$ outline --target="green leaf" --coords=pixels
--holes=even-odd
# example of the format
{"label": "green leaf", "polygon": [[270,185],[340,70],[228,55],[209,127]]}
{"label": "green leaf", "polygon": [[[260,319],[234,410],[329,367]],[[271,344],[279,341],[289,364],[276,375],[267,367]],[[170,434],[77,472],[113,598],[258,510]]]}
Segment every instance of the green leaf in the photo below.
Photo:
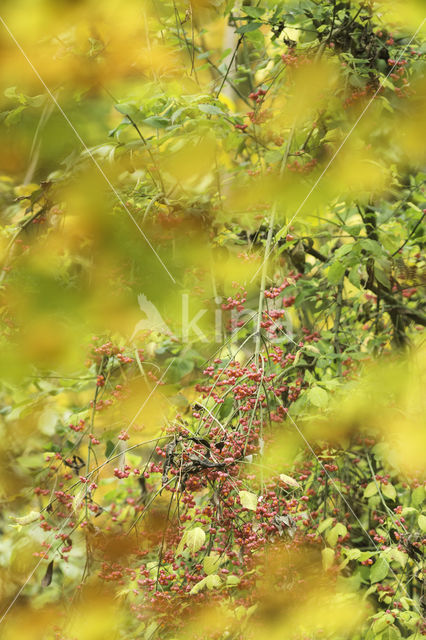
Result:
{"label": "green leaf", "polygon": [[208,104],[203,103],[198,105],[200,111],[201,111],[210,115],[224,115],[224,113],[219,107],[209,104]]}
{"label": "green leaf", "polygon": [[383,250],[381,246],[377,241],[370,239],[362,239],[360,242],[360,246],[366,251],[374,256],[379,258],[383,256]]}
{"label": "green leaf", "polygon": [[364,88],[365,84],[366,84],[366,80],[355,74],[351,73],[349,77],[349,82],[353,87],[358,88]]}
{"label": "green leaf", "polygon": [[308,344],[303,347],[305,351],[308,351],[317,355],[320,355],[320,350],[316,347],[312,345]]}
{"label": "green leaf", "polygon": [[152,621],[148,626],[145,631],[144,636],[144,640],[151,640],[154,638],[154,634],[158,627],[159,627],[159,623]]}
{"label": "green leaf", "polygon": [[317,529],[318,534],[320,534],[323,532],[332,525],[333,521],[333,519],[332,517],[328,517],[320,523]]}
{"label": "green leaf", "polygon": [[375,482],[371,481],[367,486],[364,491],[364,496],[365,498],[369,498],[377,494],[378,492],[378,488]]}
{"label": "green leaf", "polygon": [[358,271],[358,265],[355,265],[357,266],[352,267],[349,273],[349,274],[348,278],[352,285],[359,289],[360,287],[361,289],[360,280],[360,275]]}
{"label": "green leaf", "polygon": [[17,90],[17,87],[15,86],[11,86],[13,87],[9,87],[4,90],[4,96],[11,99],[15,98],[18,99],[19,95],[16,90]]}
{"label": "green leaf", "polygon": [[389,563],[382,557],[378,557],[375,562],[372,566],[370,572],[370,583],[374,583],[382,581],[388,575],[389,567]]}
{"label": "green leaf", "polygon": [[423,486],[418,486],[420,487],[415,488],[412,493],[412,502],[413,506],[420,506],[423,502],[425,498],[425,490]]}
{"label": "green leaf", "polygon": [[138,113],[138,109],[135,103],[127,102],[129,103],[123,103],[115,104],[115,109],[124,115],[127,116],[133,117],[134,116]]}
{"label": "green leaf", "polygon": [[400,550],[395,547],[391,547],[388,551],[388,557],[392,560],[396,561],[402,567],[404,567],[407,561],[407,556],[404,552]]}
{"label": "green leaf", "polygon": [[111,456],[116,447],[112,441],[110,440],[108,440],[106,444],[105,451],[105,457],[108,458]]}
{"label": "green leaf", "polygon": [[328,547],[322,549],[321,553],[322,557],[322,563],[324,570],[328,570],[333,564],[334,563],[335,553],[333,549]]}
{"label": "green leaf", "polygon": [[247,509],[255,511],[257,510],[258,496],[252,492],[244,491],[240,491],[239,496],[242,506]]}
{"label": "green leaf", "polygon": [[19,465],[27,469],[37,469],[45,465],[45,454],[41,453],[35,453],[33,454],[23,455],[17,458]]}
{"label": "green leaf", "polygon": [[193,371],[194,367],[194,361],[186,358],[179,357],[171,360],[171,363],[167,371],[167,376],[170,381],[175,383],[178,382],[187,375]]}
{"label": "green leaf", "polygon": [[393,616],[390,614],[385,613],[381,613],[377,619],[374,622],[372,627],[375,634],[379,634],[383,630],[387,629],[388,625],[393,622]]}
{"label": "green leaf", "polygon": [[338,284],[342,279],[345,273],[346,269],[346,265],[339,260],[335,260],[331,265],[328,270],[327,277],[328,281],[332,284]]}
{"label": "green leaf", "polygon": [[[375,640],[398,640],[402,637],[400,632],[398,628],[393,624],[389,624],[386,629],[382,631],[380,635],[376,636]],[[418,633],[415,637],[410,636],[411,640],[418,640]],[[386,615],[391,615],[390,613]]]}
{"label": "green leaf", "polygon": [[206,585],[207,580],[207,576],[200,581],[194,585],[190,591],[190,595],[194,595],[198,593],[204,589]]}
{"label": "green leaf", "polygon": [[338,535],[343,537],[344,536],[347,534],[347,530],[346,526],[342,523],[337,523],[335,526],[338,532]]}
{"label": "green leaf", "polygon": [[58,414],[51,408],[46,408],[42,413],[38,421],[38,428],[46,435],[52,436],[55,432],[55,428],[59,418]]}
{"label": "green leaf", "polygon": [[397,495],[395,487],[391,484],[387,483],[389,484],[381,484],[381,491],[383,495],[391,500],[395,500]]}
{"label": "green leaf", "polygon": [[376,277],[380,284],[387,288],[391,288],[391,284],[390,282],[389,275],[390,269],[386,267],[386,263],[382,260],[376,260],[375,263],[374,273]]}
{"label": "green leaf", "polygon": [[227,586],[231,586],[232,587],[236,586],[240,583],[240,579],[238,576],[232,575],[228,575],[226,581]]}
{"label": "green leaf", "polygon": [[337,523],[326,535],[326,539],[331,547],[335,547],[337,543],[339,536],[344,536],[347,534],[347,530],[346,526],[341,523]]}
{"label": "green leaf", "polygon": [[40,518],[40,512],[36,511],[31,511],[30,513],[25,516],[19,517],[10,516],[11,519],[18,524],[24,526],[32,523],[39,520]]}
{"label": "green leaf", "polygon": [[265,39],[263,34],[261,31],[257,30],[255,31],[249,32],[245,34],[246,40],[247,40],[251,43],[257,48],[261,48],[264,44]]}
{"label": "green leaf", "polygon": [[237,29],[236,28],[236,33],[241,34],[242,34],[256,30],[262,26],[262,23],[257,22],[253,22],[251,21],[246,24],[241,26]]}
{"label": "green leaf", "polygon": [[420,514],[418,518],[418,525],[420,528],[422,532],[426,532],[426,516],[422,514]]}
{"label": "green leaf", "polygon": [[165,128],[170,124],[170,120],[167,118],[165,118],[157,116],[150,116],[152,117],[145,118],[143,121],[144,124],[151,127],[159,129],[160,128]]}
{"label": "green leaf", "polygon": [[196,527],[191,529],[186,532],[185,543],[192,554],[197,553],[203,545],[205,541],[206,537],[205,533],[201,527]]}
{"label": "green leaf", "polygon": [[206,585],[209,590],[220,587],[222,583],[221,578],[216,574],[211,574],[213,575],[208,575],[206,579]]}
{"label": "green leaf", "polygon": [[26,108],[24,105],[20,105],[20,106],[10,111],[9,112],[4,121],[7,126],[16,124],[20,121],[22,112]]}
{"label": "green leaf", "polygon": [[308,392],[308,398],[311,404],[319,408],[325,408],[328,404],[328,395],[325,390],[318,386],[313,386]]}
{"label": "green leaf", "polygon": [[348,244],[344,244],[336,250],[334,254],[336,258],[340,259],[340,258],[354,250],[354,244],[352,243],[346,243]]}
{"label": "green leaf", "polygon": [[349,560],[354,560],[359,558],[361,554],[361,553],[360,549],[344,549],[344,552],[346,556]]}
{"label": "green leaf", "polygon": [[296,480],[289,476],[285,474],[280,474],[280,476],[279,476],[281,481],[289,485],[294,487],[298,487],[300,486],[298,482]]}
{"label": "green leaf", "polygon": [[214,552],[213,551],[210,555],[205,557],[203,561],[203,567],[206,574],[209,575],[217,572],[222,562],[222,559],[220,555]]}
{"label": "green leaf", "polygon": [[28,103],[31,106],[36,107],[36,108],[41,106],[45,101],[47,96],[43,95],[38,95],[31,97],[27,97]]}
{"label": "green leaf", "polygon": [[265,12],[265,8],[261,7],[257,7],[243,6],[243,11],[249,16],[255,18],[260,18],[264,13]]}
{"label": "green leaf", "polygon": [[191,595],[195,595],[201,591],[206,587],[210,590],[220,587],[222,583],[220,577],[216,574],[212,574],[214,575],[209,575],[194,585],[190,592]]}
{"label": "green leaf", "polygon": [[185,546],[186,545],[191,553],[194,554],[203,546],[206,537],[205,533],[201,527],[197,527],[185,531],[182,537],[176,550],[176,555],[180,555],[183,551]]}

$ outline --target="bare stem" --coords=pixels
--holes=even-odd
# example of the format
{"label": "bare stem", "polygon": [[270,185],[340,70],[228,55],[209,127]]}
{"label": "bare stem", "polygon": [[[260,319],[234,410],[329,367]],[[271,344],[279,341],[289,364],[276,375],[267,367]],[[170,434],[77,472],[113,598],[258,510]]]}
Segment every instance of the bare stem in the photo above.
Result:
{"label": "bare stem", "polygon": [[[257,367],[259,357],[261,342],[261,327],[264,299],[264,295],[266,283],[268,260],[270,254],[277,206],[276,200],[273,205],[269,222],[268,232],[266,241],[264,258],[262,266],[261,279],[257,316],[257,321],[255,337],[255,357],[254,361]],[[294,123],[289,136],[285,153],[283,157],[280,172],[280,178],[284,173],[294,135],[295,127]]]}

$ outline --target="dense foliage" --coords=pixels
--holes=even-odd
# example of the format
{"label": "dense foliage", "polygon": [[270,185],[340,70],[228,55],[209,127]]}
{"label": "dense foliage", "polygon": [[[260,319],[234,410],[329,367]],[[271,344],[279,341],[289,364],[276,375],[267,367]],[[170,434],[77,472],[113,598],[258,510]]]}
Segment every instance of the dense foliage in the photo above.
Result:
{"label": "dense foliage", "polygon": [[1,445],[0,634],[7,640],[20,637],[51,640],[150,639],[417,639],[426,633],[422,618],[425,603],[423,561],[426,528],[424,454],[424,294],[426,50],[421,2],[310,0],[150,0],[59,2],[4,1],[0,19],[0,46],[7,63],[1,70],[0,241],[3,257],[0,279],[1,341]]}

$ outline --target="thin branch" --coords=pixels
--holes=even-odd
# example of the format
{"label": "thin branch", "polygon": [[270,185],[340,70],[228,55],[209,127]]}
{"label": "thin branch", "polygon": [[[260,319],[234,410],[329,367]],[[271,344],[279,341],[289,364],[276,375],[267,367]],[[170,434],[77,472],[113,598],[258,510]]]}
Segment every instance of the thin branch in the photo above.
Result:
{"label": "thin branch", "polygon": [[424,211],[422,215],[417,222],[404,242],[395,252],[391,254],[391,257],[393,257],[400,252],[403,248],[408,242],[422,222],[426,214]]}

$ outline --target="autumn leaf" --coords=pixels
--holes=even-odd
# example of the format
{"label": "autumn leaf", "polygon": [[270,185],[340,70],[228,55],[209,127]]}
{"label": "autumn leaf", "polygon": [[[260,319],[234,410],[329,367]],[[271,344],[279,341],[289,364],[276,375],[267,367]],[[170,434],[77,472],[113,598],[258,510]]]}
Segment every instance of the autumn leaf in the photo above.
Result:
{"label": "autumn leaf", "polygon": [[252,492],[244,491],[239,491],[239,497],[242,505],[245,509],[256,511],[257,507],[258,500],[258,496]]}

